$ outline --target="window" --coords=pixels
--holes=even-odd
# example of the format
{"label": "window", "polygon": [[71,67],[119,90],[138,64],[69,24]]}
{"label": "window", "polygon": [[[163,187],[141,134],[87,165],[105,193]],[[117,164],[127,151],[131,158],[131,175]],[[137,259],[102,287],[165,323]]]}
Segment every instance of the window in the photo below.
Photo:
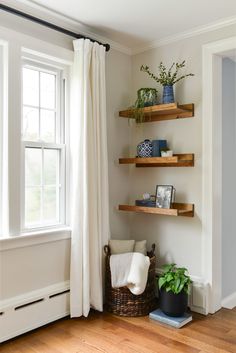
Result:
{"label": "window", "polygon": [[7,63],[7,43],[0,40],[0,237],[8,232],[8,169],[7,171],[8,165],[7,155],[8,151],[8,132],[7,109],[8,98],[7,87],[8,70]]}
{"label": "window", "polygon": [[23,195],[22,199],[24,204],[23,225],[24,229],[29,229],[48,226],[52,226],[64,223],[65,219],[64,209],[65,191],[65,156],[64,121],[64,93],[62,75],[61,71],[50,67],[29,62],[24,62],[22,70],[22,134],[23,156]]}
{"label": "window", "polygon": [[2,234],[2,214],[3,208],[2,199],[3,183],[2,185],[3,173],[3,125],[3,120],[4,122],[3,115],[4,115],[3,108],[4,97],[3,94],[4,91],[3,86],[3,64],[3,47],[0,42],[0,234]]}

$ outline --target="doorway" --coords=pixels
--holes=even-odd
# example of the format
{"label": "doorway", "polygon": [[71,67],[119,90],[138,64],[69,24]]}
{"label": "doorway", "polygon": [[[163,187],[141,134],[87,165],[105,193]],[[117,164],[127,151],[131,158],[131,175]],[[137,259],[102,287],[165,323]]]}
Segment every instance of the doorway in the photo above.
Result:
{"label": "doorway", "polygon": [[[223,117],[227,114],[222,110],[226,103],[226,99],[223,95],[223,84],[226,85],[225,75],[223,80],[222,74],[226,70],[224,66],[224,60],[236,56],[236,37],[231,37],[226,39],[208,44],[203,46],[203,131],[203,172],[202,176],[203,180],[202,197],[202,239],[203,261],[203,272],[209,285],[208,304],[207,312],[213,313],[220,309],[224,304],[222,297],[227,293],[222,288],[227,280],[229,281],[233,274],[231,269],[230,274],[226,269],[228,266],[224,260],[227,253],[226,243],[222,246],[227,229],[227,220],[225,204],[227,201],[227,194],[222,193],[226,191],[224,181],[228,174],[222,173],[225,166],[225,155],[222,159],[222,150],[225,154],[224,146],[225,138],[223,135],[227,126],[224,125]],[[235,299],[236,301],[236,287],[235,289]]]}
{"label": "doorway", "polygon": [[222,60],[222,298],[221,303],[223,307],[231,309],[236,305],[236,278],[233,270],[236,269],[236,218],[235,211],[236,189],[236,55],[232,52],[224,56]]}

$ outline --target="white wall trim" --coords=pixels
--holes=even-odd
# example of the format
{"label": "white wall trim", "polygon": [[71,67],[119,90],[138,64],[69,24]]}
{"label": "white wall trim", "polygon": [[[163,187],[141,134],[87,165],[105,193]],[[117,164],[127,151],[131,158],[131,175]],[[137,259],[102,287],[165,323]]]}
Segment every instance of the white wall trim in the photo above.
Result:
{"label": "white wall trim", "polygon": [[[0,324],[1,328],[0,337],[0,342],[4,341],[34,329],[63,317],[69,315],[69,294],[70,284],[68,280],[64,282],[59,283],[41,289],[29,292],[0,302]],[[24,307],[18,309],[16,308],[23,305]],[[29,304],[28,306],[24,306],[25,304]],[[42,301],[35,302],[35,301],[40,300]]]}
{"label": "white wall trim", "polygon": [[[52,21],[57,25],[61,25],[60,20],[65,22],[66,29],[73,31],[92,38],[101,42],[105,44],[106,43],[110,44],[111,48],[118,51],[126,54],[131,56],[131,50],[130,48],[96,33],[94,29],[86,25],[82,24],[78,21],[67,16],[57,12],[50,9],[45,6],[37,4],[32,1],[28,0],[18,0],[18,4],[13,7],[19,9],[17,10],[25,11],[30,14],[39,17],[41,16],[37,14],[37,10],[44,12],[50,19]],[[27,6],[21,6],[25,4]],[[54,21],[58,19],[60,21]]]}
{"label": "white wall trim", "polygon": [[222,67],[222,58],[226,52],[236,48],[236,37],[231,37],[226,39],[210,43],[203,46],[203,80],[202,84],[203,96],[203,132],[203,149],[202,156],[203,160],[202,177],[203,182],[202,191],[202,247],[203,255],[202,272],[206,275],[206,280],[209,284],[209,296],[208,301],[209,305],[208,312],[213,313],[220,309],[221,305],[221,291],[222,283],[221,274],[222,270],[221,247],[222,236],[221,231],[222,216],[221,212],[222,198],[222,141],[221,137],[222,123],[222,91],[221,73]]}
{"label": "white wall trim", "polygon": [[29,59],[33,61],[39,62],[39,59],[41,59],[43,64],[47,64],[52,65],[60,70],[65,70],[65,68],[69,66],[70,67],[73,63],[73,58],[70,59],[72,60],[67,60],[53,56],[31,49],[22,47],[21,50],[22,50],[22,54],[23,60],[26,56],[26,59]]}
{"label": "white wall trim", "polygon": [[70,228],[63,228],[59,229],[56,229],[44,231],[40,231],[28,233],[17,236],[5,238],[0,238],[0,252],[12,249],[25,247],[37,245],[46,243],[59,241],[72,238],[71,237],[71,232]]}
{"label": "white wall trim", "polygon": [[46,319],[30,325],[28,326],[19,328],[19,329],[12,332],[7,333],[6,335],[0,336],[0,343],[4,342],[10,339],[18,336],[25,333],[33,330],[50,323],[54,321],[58,320],[69,315],[69,310],[65,310],[65,311],[60,312],[60,314],[54,315],[49,318]]}
{"label": "white wall trim", "polygon": [[189,38],[226,27],[232,25],[236,25],[236,16],[229,17],[216,21],[210,23],[206,25],[196,27],[190,30],[179,33],[175,35],[156,40],[149,42],[145,45],[132,48],[133,47],[128,47],[101,35],[97,34],[95,29],[80,23],[80,22],[67,16],[55,11],[53,11],[45,6],[37,4],[31,0],[18,0],[17,9],[24,11],[31,10],[30,13],[35,16],[38,13],[33,10],[39,10],[44,12],[52,21],[56,19],[60,20],[65,22],[67,29],[80,32],[82,34],[93,38],[104,43],[109,43],[112,49],[122,52],[128,55],[135,55],[161,46],[166,45],[185,39]]}
{"label": "white wall trim", "polygon": [[0,25],[0,36],[2,41],[8,42],[17,43],[22,50],[28,54],[36,54],[41,56],[45,59],[49,59],[65,65],[71,65],[73,62],[73,51],[62,47],[34,37],[29,34],[29,35],[11,29]]}
{"label": "white wall trim", "polygon": [[236,292],[234,292],[234,293],[228,296],[222,300],[221,304],[223,308],[232,309],[235,307],[236,307]]}
{"label": "white wall trim", "polygon": [[175,35],[160,39],[161,40],[155,40],[148,43],[144,46],[140,47],[132,48],[132,55],[140,54],[140,53],[153,49],[166,45],[168,45],[178,41],[182,40],[196,36],[209,32],[217,30],[231,25],[235,25],[236,23],[236,16],[231,16],[233,17],[226,18],[222,20],[216,21],[202,26],[196,27],[191,30],[182,32]]}
{"label": "white wall trim", "polygon": [[68,281],[58,283],[42,288],[22,294],[11,298],[0,301],[0,311],[6,311],[14,307],[21,305],[27,304],[28,302],[37,300],[41,298],[44,298],[59,292],[65,291],[70,289],[70,282]]}

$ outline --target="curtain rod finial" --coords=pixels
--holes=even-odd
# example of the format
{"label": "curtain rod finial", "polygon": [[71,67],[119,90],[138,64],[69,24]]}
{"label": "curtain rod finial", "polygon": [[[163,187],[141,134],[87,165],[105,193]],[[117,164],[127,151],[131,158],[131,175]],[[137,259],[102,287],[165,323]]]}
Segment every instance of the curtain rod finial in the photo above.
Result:
{"label": "curtain rod finial", "polygon": [[105,44],[106,51],[108,52],[110,49],[110,45],[109,44]]}

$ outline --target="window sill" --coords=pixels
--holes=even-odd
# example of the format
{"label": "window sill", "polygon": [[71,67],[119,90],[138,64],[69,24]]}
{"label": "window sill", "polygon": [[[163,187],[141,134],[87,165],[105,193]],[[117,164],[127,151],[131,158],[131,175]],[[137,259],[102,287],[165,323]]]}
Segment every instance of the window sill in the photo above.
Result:
{"label": "window sill", "polygon": [[47,243],[50,242],[54,242],[71,238],[71,229],[68,227],[60,227],[60,228],[36,231],[33,232],[23,233],[21,235],[4,238],[0,238],[0,251],[4,251],[6,250],[24,247]]}

